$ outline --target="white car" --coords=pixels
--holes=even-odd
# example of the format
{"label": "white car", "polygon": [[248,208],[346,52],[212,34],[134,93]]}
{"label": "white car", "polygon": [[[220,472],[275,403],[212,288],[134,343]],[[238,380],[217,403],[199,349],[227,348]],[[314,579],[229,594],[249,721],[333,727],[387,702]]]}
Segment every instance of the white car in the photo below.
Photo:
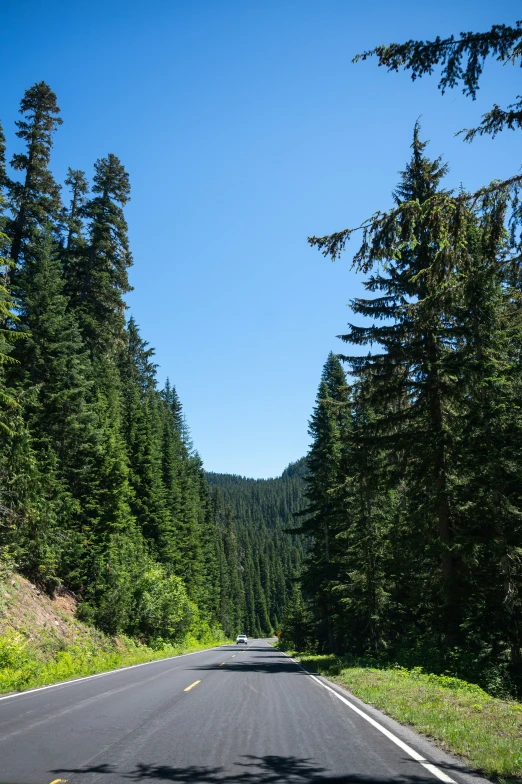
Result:
{"label": "white car", "polygon": [[247,636],[245,634],[241,634],[239,635],[238,635],[236,640],[236,644],[245,644],[245,646],[248,642]]}

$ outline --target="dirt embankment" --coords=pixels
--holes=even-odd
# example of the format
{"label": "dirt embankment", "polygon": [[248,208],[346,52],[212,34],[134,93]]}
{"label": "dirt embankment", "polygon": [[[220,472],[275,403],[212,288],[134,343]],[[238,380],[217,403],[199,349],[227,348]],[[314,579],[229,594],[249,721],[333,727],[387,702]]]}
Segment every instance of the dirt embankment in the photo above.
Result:
{"label": "dirt embankment", "polygon": [[74,643],[80,632],[80,623],[74,619],[78,601],[69,593],[61,589],[52,599],[25,578],[17,574],[13,574],[0,585],[0,636],[12,631],[22,633],[30,642],[34,642],[43,636],[55,638],[56,641],[61,640],[65,643]]}

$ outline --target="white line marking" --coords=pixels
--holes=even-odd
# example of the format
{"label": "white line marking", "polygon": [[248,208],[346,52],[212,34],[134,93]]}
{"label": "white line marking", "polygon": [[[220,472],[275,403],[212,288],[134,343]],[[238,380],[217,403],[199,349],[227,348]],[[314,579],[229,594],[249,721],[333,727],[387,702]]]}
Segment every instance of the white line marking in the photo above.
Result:
{"label": "white line marking", "polygon": [[0,701],[18,697],[22,697],[29,694],[62,686],[67,686],[71,684],[115,674],[124,671],[147,665],[154,664],[184,657],[214,650],[218,650],[221,646],[216,647],[199,651],[192,652],[141,663],[127,666],[95,674],[88,676],[84,676],[66,681],[26,690],[24,691],[0,697]]}
{"label": "white line marking", "polygon": [[411,747],[400,739],[386,728],[340,694],[335,690],[310,673],[297,661],[285,653],[284,655],[291,659],[295,663],[312,679],[319,685],[333,694],[338,699],[363,718],[414,759],[422,765],[435,776],[446,784],[457,784],[457,782],[440,770],[433,764],[429,762]]}

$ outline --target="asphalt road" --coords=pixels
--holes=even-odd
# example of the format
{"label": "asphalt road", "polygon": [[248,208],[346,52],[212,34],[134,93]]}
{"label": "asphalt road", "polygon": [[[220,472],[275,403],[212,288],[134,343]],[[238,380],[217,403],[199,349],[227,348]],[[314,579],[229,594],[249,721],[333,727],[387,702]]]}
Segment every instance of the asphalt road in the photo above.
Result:
{"label": "asphalt road", "polygon": [[[328,690],[283,654],[259,639],[245,647],[232,645],[127,669],[57,686],[0,699],[0,784],[59,784],[59,780],[74,784],[131,784],[135,782],[184,782],[242,784],[265,782],[272,784],[316,782],[358,784],[432,784],[445,778],[461,784],[470,783],[445,760],[437,762],[437,752],[414,734],[388,737],[379,727],[390,733],[390,723],[340,690]],[[438,763],[434,770],[410,756],[413,747],[425,761]],[[355,709],[338,698],[341,693]],[[396,743],[408,743],[407,750]]]}

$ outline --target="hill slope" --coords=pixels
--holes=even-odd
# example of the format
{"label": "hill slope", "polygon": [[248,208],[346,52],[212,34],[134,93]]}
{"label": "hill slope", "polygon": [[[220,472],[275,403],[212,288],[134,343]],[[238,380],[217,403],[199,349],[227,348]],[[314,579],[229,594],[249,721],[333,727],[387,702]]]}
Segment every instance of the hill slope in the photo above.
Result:
{"label": "hill slope", "polygon": [[224,643],[224,638],[219,630],[209,630],[206,636],[198,640],[189,634],[177,645],[156,641],[154,648],[124,635],[112,637],[82,622],[76,617],[77,599],[69,592],[60,587],[52,597],[19,574],[0,569],[0,693],[11,692],[41,686],[126,666],[179,654],[188,650],[196,650]]}
{"label": "hill slope", "polygon": [[298,572],[304,552],[302,538],[285,533],[293,524],[294,514],[304,507],[305,458],[289,465],[280,477],[272,479],[252,479],[235,475],[206,472],[206,479],[212,493],[216,520],[222,530],[224,545],[223,562],[231,580],[236,582],[236,589],[226,595],[239,597],[222,610],[225,634],[231,634],[243,630],[252,635],[267,634],[278,627],[293,589],[293,580]]}

